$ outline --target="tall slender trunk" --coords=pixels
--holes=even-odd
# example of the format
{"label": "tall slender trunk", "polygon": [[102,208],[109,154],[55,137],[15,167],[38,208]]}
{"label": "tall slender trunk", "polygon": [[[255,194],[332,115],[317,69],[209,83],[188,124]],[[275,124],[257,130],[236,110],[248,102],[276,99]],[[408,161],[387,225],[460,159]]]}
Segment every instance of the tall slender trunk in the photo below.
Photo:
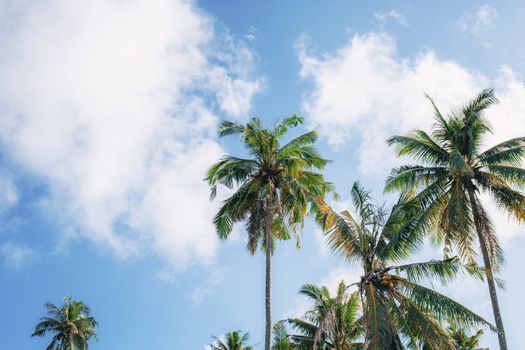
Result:
{"label": "tall slender trunk", "polygon": [[491,261],[490,260],[485,240],[483,235],[483,231],[480,220],[480,215],[477,198],[472,190],[469,190],[469,197],[473,212],[473,217],[483,258],[484,264],[489,290],[493,312],[496,325],[500,349],[501,350],[508,350],[505,333],[502,317],[499,306],[496,288]]}
{"label": "tall slender trunk", "polygon": [[266,208],[265,229],[264,235],[265,235],[266,254],[265,299],[265,314],[266,318],[265,323],[265,350],[271,350],[272,332],[271,300],[271,290],[272,254],[272,231],[273,209],[273,187],[270,182],[269,191],[269,196]]}
{"label": "tall slender trunk", "polygon": [[[265,311],[266,315],[265,332],[265,350],[271,350],[271,333],[272,327],[271,304],[271,281],[272,259],[272,255],[271,251],[267,250],[266,253],[266,272],[265,295]],[[267,233],[266,238],[267,244],[271,244],[271,237]]]}

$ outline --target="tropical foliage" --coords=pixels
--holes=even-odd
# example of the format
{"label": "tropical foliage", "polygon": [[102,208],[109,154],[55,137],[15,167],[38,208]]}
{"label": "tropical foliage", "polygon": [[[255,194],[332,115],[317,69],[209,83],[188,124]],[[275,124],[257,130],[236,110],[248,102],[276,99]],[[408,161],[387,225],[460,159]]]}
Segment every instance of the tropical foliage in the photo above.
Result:
{"label": "tropical foliage", "polygon": [[45,305],[47,309],[47,316],[41,318],[40,322],[36,326],[34,331],[31,337],[37,336],[42,337],[49,333],[53,335],[51,343],[47,346],[46,350],[89,350],[89,340],[96,337],[94,330],[97,326],[96,320],[91,316],[90,309],[81,301],[72,300],[72,297],[65,297],[63,306],[59,308],[49,301]]}
{"label": "tropical foliage", "polygon": [[[244,124],[225,120],[219,127],[219,136],[237,136],[244,147],[244,155],[226,155],[209,169],[205,178],[211,189],[211,199],[216,198],[220,186],[226,187],[230,196],[223,200],[213,222],[220,239],[228,239],[235,224],[242,223],[247,234],[247,249],[253,256],[259,248],[265,253],[265,350],[481,350],[479,342],[485,327],[497,332],[501,350],[507,350],[504,328],[497,298],[495,273],[503,266],[504,258],[494,226],[481,199],[483,194],[519,222],[525,222],[525,168],[525,137],[517,137],[484,150],[482,142],[491,129],[483,113],[498,100],[491,89],[481,92],[462,108],[445,117],[429,97],[434,110],[435,122],[430,133],[417,129],[406,136],[393,136],[386,141],[397,148],[398,156],[409,155],[419,164],[395,167],[386,181],[385,192],[399,191],[399,198],[393,206],[379,205],[359,183],[354,183],[351,190],[353,213],[348,210],[335,212],[324,197],[335,189],[320,173],[328,163],[316,150],[317,135],[314,130],[292,138],[290,130],[303,124],[303,118],[294,115],[265,128],[257,117]],[[333,296],[326,286],[306,284],[298,292],[312,303],[305,315],[280,321],[273,325],[271,313],[272,257],[278,241],[295,237],[298,246],[305,219],[310,214],[322,225],[327,243],[331,250],[362,271],[360,278],[350,284],[340,283]],[[97,323],[84,303],[66,296],[62,307],[46,302],[47,314],[36,326],[32,336],[53,336],[46,350],[88,350],[90,340],[96,337]],[[487,280],[496,326],[434,288],[432,282],[446,283],[460,276]],[[252,350],[248,333],[234,331],[214,338],[209,350]],[[429,234],[444,248],[444,259],[412,263],[411,257],[420,250]],[[477,265],[478,245],[483,259],[483,269]]]}
{"label": "tropical foliage", "polygon": [[271,257],[277,240],[285,240],[291,238],[292,231],[298,238],[298,230],[302,225],[305,216],[316,209],[315,198],[324,196],[331,188],[331,184],[327,183],[321,174],[316,171],[325,167],[328,161],[321,157],[314,147],[317,137],[316,131],[305,133],[282,144],[290,129],[303,123],[303,119],[294,115],[285,119],[271,128],[264,128],[259,119],[253,118],[245,125],[227,121],[222,123],[219,130],[220,137],[238,134],[250,158],[242,158],[234,156],[226,156],[209,169],[206,179],[211,187],[211,198],[215,197],[218,184],[236,190],[223,204],[213,220],[220,239],[227,239],[235,222],[244,222],[248,238],[248,251],[254,254],[260,245],[266,253],[266,277],[265,300],[266,311],[265,350],[271,350]]}
{"label": "tropical foliage", "polygon": [[419,283],[425,279],[437,279],[444,283],[462,273],[480,275],[479,269],[461,264],[458,259],[452,258],[441,261],[434,260],[426,262],[405,264],[401,262],[420,246],[422,237],[426,229],[426,224],[416,207],[409,203],[404,202],[404,197],[389,211],[375,203],[367,191],[355,182],[351,192],[357,215],[353,215],[348,210],[338,213],[323,202],[321,206],[326,232],[331,249],[341,254],[348,260],[359,264],[363,269],[361,280],[355,284],[361,299],[365,327],[364,348],[372,350],[387,349],[419,349],[424,346],[434,350],[456,349],[454,341],[442,324],[448,320],[467,326],[490,325],[487,321],[460,304],[440,293]]}
{"label": "tropical foliage", "polygon": [[243,334],[239,331],[228,332],[224,337],[214,337],[214,343],[209,346],[209,350],[253,350],[252,346],[246,345],[249,340],[249,333],[245,333]]}
{"label": "tropical foliage", "polygon": [[464,328],[459,328],[455,323],[451,323],[448,328],[449,333],[453,339],[455,343],[457,350],[488,350],[479,348],[479,341],[484,332],[483,330],[479,330],[473,335],[468,335]]}
{"label": "tropical foliage", "polygon": [[273,325],[273,335],[272,350],[301,350],[297,345],[292,339],[290,335],[286,326],[286,321],[282,320]]}
{"label": "tropical foliage", "polygon": [[349,294],[347,286],[342,281],[338,286],[336,296],[331,296],[328,288],[324,286],[320,287],[315,285],[309,284],[303,286],[299,292],[302,295],[307,297],[312,303],[311,307],[302,318],[293,318],[288,320],[289,324],[298,332],[290,336],[293,343],[298,349],[305,350],[309,349],[332,350],[350,350],[363,348],[363,344],[358,341],[364,331],[364,325],[363,318],[357,316],[360,306],[359,295],[356,293]]}
{"label": "tropical foliage", "polygon": [[398,155],[409,155],[420,164],[402,166],[394,169],[387,181],[386,191],[400,190],[411,195],[426,214],[428,222],[435,228],[437,240],[445,245],[445,254],[450,255],[454,248],[463,257],[472,260],[476,257],[476,242],[478,243],[482,254],[501,350],[507,349],[505,334],[496,291],[494,272],[499,270],[504,260],[503,254],[492,222],[486,209],[482,204],[481,195],[485,194],[492,198],[499,208],[521,222],[525,221],[525,195],[518,190],[525,185],[525,169],[521,168],[525,153],[525,137],[519,137],[505,141],[483,151],[483,142],[486,135],[492,131],[483,113],[497,101],[492,89],[481,91],[476,97],[462,108],[445,117],[430,98],[434,111],[435,121],[430,134],[418,129],[405,136],[395,136],[388,139],[388,144],[397,146]]}

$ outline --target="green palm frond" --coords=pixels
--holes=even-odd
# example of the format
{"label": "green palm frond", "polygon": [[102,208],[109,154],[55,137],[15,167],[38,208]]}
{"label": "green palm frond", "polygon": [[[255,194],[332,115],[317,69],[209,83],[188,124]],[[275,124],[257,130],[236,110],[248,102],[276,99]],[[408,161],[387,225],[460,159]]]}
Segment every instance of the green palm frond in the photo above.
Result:
{"label": "green palm frond", "polygon": [[363,319],[358,317],[358,313],[360,309],[360,301],[358,293],[348,293],[349,287],[342,282],[338,286],[336,294],[332,296],[327,287],[310,284],[305,285],[300,289],[299,293],[308,298],[311,302],[311,307],[302,318],[296,318],[288,319],[288,322],[297,333],[290,335],[290,338],[297,349],[306,350],[310,349],[333,350],[362,349],[362,344],[358,340],[363,333],[364,327],[364,323]]}
{"label": "green palm frond", "polygon": [[[522,166],[525,155],[525,137],[517,137],[500,143],[482,152],[485,136],[492,131],[485,115],[489,107],[497,103],[494,91],[486,88],[464,106],[445,117],[430,98],[434,111],[435,122],[430,133],[410,133],[406,136],[394,136],[388,140],[389,144],[395,146],[398,155],[407,155],[421,163],[394,169],[386,184],[386,191],[400,190],[414,198],[424,211],[429,222],[435,228],[435,241],[443,245],[446,257],[455,249],[466,262],[476,259],[478,247],[482,254],[496,322],[499,330],[498,335],[501,347],[506,348],[503,324],[497,300],[493,271],[498,271],[504,260],[495,230],[489,217],[479,199],[481,194],[487,193],[501,210],[520,222],[525,222],[525,195],[518,190],[525,187],[525,171]],[[439,190],[429,194],[426,185],[440,184]],[[426,173],[423,169],[428,168],[444,168],[440,173]],[[445,151],[438,155],[430,152],[437,149]]]}
{"label": "green palm frond", "polygon": [[525,137],[518,137],[503,142],[497,145],[492,147],[479,155],[477,157],[481,164],[486,165],[499,165],[520,166],[525,156]]}
{"label": "green palm frond", "polygon": [[228,333],[221,337],[217,337],[215,336],[211,338],[215,341],[208,346],[212,350],[252,350],[252,346],[248,345],[247,344],[249,340],[249,333],[241,333],[241,331],[233,331]]}
{"label": "green palm frond", "polygon": [[[319,206],[324,214],[325,233],[332,249],[354,263],[359,263],[363,269],[361,280],[355,284],[361,299],[362,320],[364,328],[364,349],[374,350],[381,349],[443,349],[456,350],[453,341],[443,324],[450,321],[467,326],[491,326],[488,322],[457,302],[418,283],[435,280],[445,284],[461,275],[481,279],[485,278],[484,270],[473,264],[464,264],[456,257],[443,260],[399,264],[423,245],[423,238],[436,224],[438,215],[458,215],[461,211],[471,209],[462,207],[465,199],[461,191],[448,196],[458,195],[442,203],[432,199],[443,198],[441,194],[455,184],[435,182],[422,193],[416,195],[404,194],[390,211],[377,204],[366,190],[357,183],[352,187],[356,216],[346,211],[337,214],[324,202],[320,201]],[[315,286],[308,286],[303,292],[316,299],[321,299],[328,292]],[[448,223],[451,228],[455,223]]]}
{"label": "green palm frond", "polygon": [[81,301],[74,300],[70,297],[65,297],[63,306],[59,308],[49,301],[45,304],[49,317],[43,317],[36,326],[34,331],[31,336],[37,336],[42,337],[49,333],[53,333],[53,338],[47,348],[49,350],[87,350],[89,347],[89,340],[93,338],[98,339],[94,330],[98,327],[98,323],[91,315],[90,309]]}

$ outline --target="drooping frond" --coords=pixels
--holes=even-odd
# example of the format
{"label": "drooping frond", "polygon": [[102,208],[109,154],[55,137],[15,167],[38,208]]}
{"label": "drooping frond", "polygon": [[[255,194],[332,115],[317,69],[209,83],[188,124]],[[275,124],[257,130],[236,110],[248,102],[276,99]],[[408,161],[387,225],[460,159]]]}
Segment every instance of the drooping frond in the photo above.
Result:
{"label": "drooping frond", "polygon": [[442,321],[450,320],[469,327],[478,326],[487,326],[494,329],[493,325],[482,317],[476,314],[464,306],[457,302],[436,291],[405,279],[399,278],[397,282],[398,289],[405,295],[415,304],[431,313],[437,320]]}
{"label": "drooping frond", "polygon": [[409,282],[417,283],[423,280],[427,280],[438,279],[443,284],[455,279],[460,275],[467,275],[476,277],[480,279],[484,278],[481,270],[472,265],[465,265],[456,257],[455,257],[444,260],[431,260],[426,262],[412,263],[394,266],[392,269],[397,274],[404,274]]}
{"label": "drooping frond", "polygon": [[423,188],[434,182],[435,182],[447,177],[448,173],[447,169],[443,167],[429,167],[408,165],[404,165],[393,169],[386,181],[385,192],[390,192],[398,190],[403,191],[414,188]]}
{"label": "drooping frond", "polygon": [[363,254],[363,246],[361,230],[361,226],[349,211],[344,211],[340,213],[336,213],[331,207],[322,200],[318,199],[319,206],[319,211],[322,216],[320,220],[323,224],[328,245],[332,250],[350,260]]}
{"label": "drooping frond", "polygon": [[233,135],[236,135],[244,133],[245,129],[245,127],[241,124],[229,121],[224,121],[220,124],[219,129],[219,136],[221,137]]}
{"label": "drooping frond", "polygon": [[210,197],[211,199],[215,198],[218,184],[223,185],[231,189],[235,186],[240,185],[250,178],[256,170],[257,164],[256,162],[250,159],[244,159],[231,156],[226,156],[210,168],[205,179],[212,188]]}
{"label": "drooping frond", "polygon": [[396,146],[397,150],[398,156],[408,155],[424,163],[437,164],[445,164],[448,160],[449,156],[448,152],[435,141],[423,130],[415,130],[407,136],[394,136],[387,139],[387,144],[390,146]]}
{"label": "drooping frond", "polygon": [[525,156],[525,137],[518,137],[503,142],[490,148],[478,156],[477,157],[482,165],[499,165],[520,166]]}

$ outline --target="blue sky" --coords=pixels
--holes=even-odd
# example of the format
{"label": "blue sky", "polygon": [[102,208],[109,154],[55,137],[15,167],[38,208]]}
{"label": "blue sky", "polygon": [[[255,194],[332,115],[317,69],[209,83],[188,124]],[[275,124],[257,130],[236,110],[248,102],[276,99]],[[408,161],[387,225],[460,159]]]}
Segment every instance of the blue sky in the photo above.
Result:
{"label": "blue sky", "polygon": [[[212,337],[236,328],[250,332],[254,345],[263,343],[263,255],[250,256],[245,250],[242,229],[237,229],[230,242],[218,242],[210,222],[218,203],[208,201],[208,187],[202,181],[205,169],[222,154],[242,152],[233,140],[217,140],[216,127],[221,119],[243,120],[257,114],[269,123],[280,117],[299,112],[322,136],[318,147],[331,162],[325,175],[336,184],[343,201],[334,205],[345,208],[351,183],[358,179],[381,200],[383,180],[397,161],[384,143],[386,136],[431,124],[431,112],[423,94],[429,92],[444,111],[459,105],[483,87],[494,86],[501,103],[489,111],[495,133],[486,144],[525,134],[525,48],[523,44],[525,5],[519,1],[442,1],[437,5],[428,1],[178,1],[93,1],[88,4],[63,0],[1,0],[0,9],[0,197],[0,342],[10,349],[42,349],[47,340],[28,337],[48,300],[59,303],[66,294],[87,302],[100,324],[99,341],[92,344],[92,349],[203,349]],[[295,294],[302,284],[312,282],[333,286],[341,279],[356,279],[357,271],[327,251],[318,230],[311,222],[305,227],[301,251],[291,241],[280,245],[274,258],[274,320],[302,312],[306,304]],[[521,314],[525,311],[519,267],[525,263],[523,229],[495,212],[494,217],[508,260],[501,277],[507,281],[507,291],[499,294],[511,349],[520,347]],[[449,286],[445,291],[487,317],[491,317],[486,286],[465,279]],[[440,257],[438,251],[429,247],[417,259]],[[486,334],[483,345],[495,348],[495,336]]]}

